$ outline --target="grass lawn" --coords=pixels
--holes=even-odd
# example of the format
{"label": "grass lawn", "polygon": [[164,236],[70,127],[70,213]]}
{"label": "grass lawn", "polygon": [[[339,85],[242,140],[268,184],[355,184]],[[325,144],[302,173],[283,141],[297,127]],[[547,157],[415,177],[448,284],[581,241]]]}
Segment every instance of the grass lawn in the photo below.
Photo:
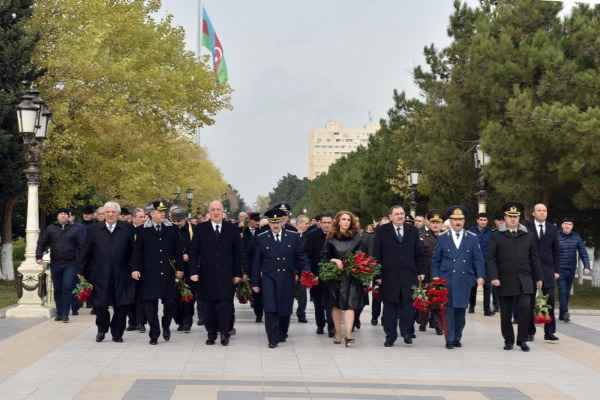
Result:
{"label": "grass lawn", "polygon": [[16,293],[15,282],[13,281],[0,281],[0,308],[2,308],[12,304],[16,303],[17,299]]}
{"label": "grass lawn", "polygon": [[[600,288],[595,288],[591,286],[591,282],[585,280],[583,286],[575,283],[574,294],[571,298],[570,303],[570,308],[589,309],[600,309]],[[557,300],[558,303],[558,297]]]}

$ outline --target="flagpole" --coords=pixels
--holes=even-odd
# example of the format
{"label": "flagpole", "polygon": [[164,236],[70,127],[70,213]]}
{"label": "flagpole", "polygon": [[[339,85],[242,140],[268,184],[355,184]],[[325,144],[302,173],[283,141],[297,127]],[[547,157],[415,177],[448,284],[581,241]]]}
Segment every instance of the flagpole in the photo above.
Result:
{"label": "flagpole", "polygon": [[[197,43],[197,57],[200,63],[202,60],[202,46],[203,24],[203,11],[202,0],[198,0],[198,8],[197,12],[198,20],[197,28],[198,26]],[[195,141],[198,146],[200,146],[200,128],[196,128],[196,134]]]}

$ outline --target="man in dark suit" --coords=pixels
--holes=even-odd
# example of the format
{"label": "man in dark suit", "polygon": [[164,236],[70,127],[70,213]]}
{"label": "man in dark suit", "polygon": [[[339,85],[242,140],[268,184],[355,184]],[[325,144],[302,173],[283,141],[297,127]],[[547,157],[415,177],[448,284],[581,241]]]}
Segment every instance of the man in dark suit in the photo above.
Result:
{"label": "man in dark suit", "polygon": [[[129,224],[118,220],[118,216],[121,211],[118,203],[108,202],[104,205],[105,215],[105,222],[92,225],[88,228],[84,247],[81,256],[80,264],[89,273],[88,278],[94,287],[91,301],[93,305],[96,317],[97,332],[96,341],[101,342],[110,328],[113,342],[120,343],[125,329],[127,312],[130,304],[134,301],[134,282],[131,278],[129,264],[135,239],[135,229]],[[110,319],[109,306],[113,307],[113,317]]]}
{"label": "man in dark suit", "polygon": [[402,206],[393,206],[390,215],[391,223],[383,225],[376,231],[374,250],[373,256],[382,264],[381,276],[376,282],[381,285],[381,295],[384,305],[382,321],[386,335],[385,346],[392,347],[398,336],[398,320],[400,327],[400,332],[406,344],[411,344],[414,337],[414,312],[412,306],[412,287],[417,284],[417,279],[423,279],[425,271],[425,262],[422,242],[419,237],[419,231],[413,226],[405,223],[406,214]]}
{"label": "man in dark suit", "polygon": [[[171,219],[176,227],[178,233],[179,247],[182,253],[182,260],[185,283],[189,286],[192,293],[197,293],[196,282],[191,281],[190,257],[192,241],[195,235],[195,227],[187,219],[188,211],[180,207],[177,207],[171,210]],[[194,307],[195,298],[192,302],[185,302],[177,295],[176,309],[174,319],[178,326],[177,330],[187,333],[191,332],[191,328],[193,323]]]}
{"label": "man in dark suit", "polygon": [[[182,279],[184,275],[181,260],[181,250],[179,243],[177,230],[165,217],[166,206],[161,202],[154,202],[153,209],[150,214],[150,219],[142,226],[137,228],[134,249],[131,262],[132,278],[141,282],[142,295],[144,302],[144,311],[150,327],[149,336],[151,345],[156,345],[161,332],[161,324],[164,341],[169,341],[171,336],[170,325],[175,312],[177,291],[175,284],[175,278]],[[163,305],[163,314],[160,326],[158,318],[158,302],[159,298]]]}
{"label": "man in dark suit", "polygon": [[[560,265],[560,253],[558,235],[558,228],[551,224],[547,223],[547,217],[548,213],[547,208],[544,204],[539,203],[534,206],[532,215],[534,219],[525,224],[528,230],[536,239],[537,253],[543,273],[543,287],[542,291],[544,295],[548,295],[548,303],[550,307],[550,312],[551,322],[544,325],[544,339],[548,341],[557,341],[556,330],[556,324],[554,312],[555,302],[555,283],[559,277]],[[535,324],[532,318],[528,340],[532,341],[536,331]],[[531,305],[535,305],[534,301]]]}
{"label": "man in dark suit", "polygon": [[[327,234],[331,228],[333,221],[333,215],[325,213],[319,216],[319,227],[306,234],[305,238],[304,249],[310,265],[311,272],[318,277],[320,272],[319,264],[321,261],[322,251],[326,238]],[[310,289],[310,298],[313,303],[315,312],[315,318],[317,326],[316,334],[324,334],[324,327],[327,322],[329,337],[334,337],[335,333],[335,329],[331,314],[331,310],[327,306],[327,289],[326,284],[323,282]]]}
{"label": "man in dark suit", "polygon": [[242,279],[241,263],[242,259],[242,242],[240,232],[238,227],[224,220],[224,212],[222,203],[216,199],[209,204],[209,221],[197,225],[197,233],[193,246],[192,262],[200,283],[199,293],[204,313],[205,326],[208,334],[206,345],[214,345],[217,337],[217,333],[220,333],[222,346],[228,346],[233,320],[233,307],[234,286],[240,283]]}
{"label": "man in dark suit", "polygon": [[253,265],[252,288],[254,293],[262,292],[265,312],[265,327],[268,339],[268,348],[276,348],[278,344],[287,341],[290,318],[293,306],[294,285],[300,273],[308,269],[303,243],[298,233],[282,229],[281,217],[288,214],[278,209],[271,209],[264,214],[269,220],[270,231],[261,233],[257,238]]}
{"label": "man in dark suit", "polygon": [[514,330],[512,325],[513,309],[517,307],[518,329],[516,343],[525,352],[530,350],[526,342],[532,316],[532,307],[531,302],[536,289],[542,289],[543,277],[537,254],[537,246],[535,242],[535,237],[519,226],[519,221],[522,207],[516,203],[507,203],[504,207],[505,230],[494,231],[489,246],[487,264],[489,278],[493,286],[498,288],[501,310],[501,329],[505,343],[504,350],[512,350],[515,342]]}
{"label": "man in dark suit", "polygon": [[[248,226],[243,229],[242,234],[242,238],[245,255],[245,266],[244,275],[252,276],[252,272],[254,253],[256,238],[260,232],[259,231],[260,214],[255,212],[248,213]],[[261,293],[254,293],[252,306],[254,311],[256,323],[261,323],[263,318],[263,310],[262,297]]]}

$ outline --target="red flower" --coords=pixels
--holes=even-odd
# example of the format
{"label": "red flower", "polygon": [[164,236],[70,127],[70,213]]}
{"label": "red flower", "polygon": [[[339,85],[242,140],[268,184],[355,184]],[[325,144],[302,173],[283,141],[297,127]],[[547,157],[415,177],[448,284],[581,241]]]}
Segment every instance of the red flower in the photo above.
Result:
{"label": "red flower", "polygon": [[305,271],[301,273],[300,282],[302,286],[309,289],[317,285],[318,284],[318,280],[312,272]]}

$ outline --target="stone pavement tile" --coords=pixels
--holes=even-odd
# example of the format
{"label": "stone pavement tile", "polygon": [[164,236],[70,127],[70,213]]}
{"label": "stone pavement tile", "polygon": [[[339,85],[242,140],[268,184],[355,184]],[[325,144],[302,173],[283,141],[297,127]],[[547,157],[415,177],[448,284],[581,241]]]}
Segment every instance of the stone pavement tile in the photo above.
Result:
{"label": "stone pavement tile", "polygon": [[24,319],[8,318],[0,317],[0,341],[4,340],[36,325],[48,321],[45,319],[34,318]]}

